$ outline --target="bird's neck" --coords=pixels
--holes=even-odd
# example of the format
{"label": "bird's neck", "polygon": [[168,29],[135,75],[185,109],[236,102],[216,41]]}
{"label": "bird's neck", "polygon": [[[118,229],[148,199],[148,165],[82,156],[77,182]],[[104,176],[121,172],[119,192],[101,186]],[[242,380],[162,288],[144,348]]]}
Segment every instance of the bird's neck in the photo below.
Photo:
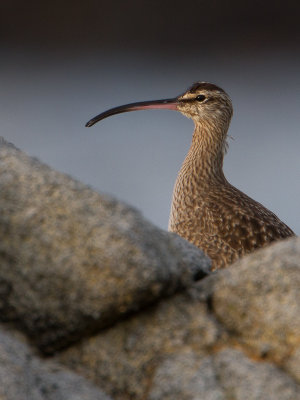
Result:
{"label": "bird's neck", "polygon": [[196,184],[203,185],[226,182],[223,171],[223,160],[226,147],[226,138],[228,126],[213,127],[209,124],[202,123],[200,124],[196,124],[190,148],[181,168],[178,178],[190,181],[191,179]]}
{"label": "bird's neck", "polygon": [[195,125],[195,130],[190,148],[177,177],[173,193],[172,205],[169,222],[169,230],[179,233],[180,226],[183,226],[187,220],[189,225],[194,218],[195,207],[200,206],[210,193],[211,189],[217,187],[219,190],[221,186],[228,184],[223,173],[223,159],[226,146],[226,138],[228,126],[223,126],[212,128],[210,124],[201,123],[201,125]]}

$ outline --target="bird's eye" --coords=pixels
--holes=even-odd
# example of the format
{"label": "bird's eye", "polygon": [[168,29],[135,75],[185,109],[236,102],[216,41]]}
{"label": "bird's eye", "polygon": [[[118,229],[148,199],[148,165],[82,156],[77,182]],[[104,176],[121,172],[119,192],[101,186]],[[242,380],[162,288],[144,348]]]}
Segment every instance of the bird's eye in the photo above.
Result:
{"label": "bird's eye", "polygon": [[195,99],[200,102],[204,101],[206,97],[203,95],[198,95]]}

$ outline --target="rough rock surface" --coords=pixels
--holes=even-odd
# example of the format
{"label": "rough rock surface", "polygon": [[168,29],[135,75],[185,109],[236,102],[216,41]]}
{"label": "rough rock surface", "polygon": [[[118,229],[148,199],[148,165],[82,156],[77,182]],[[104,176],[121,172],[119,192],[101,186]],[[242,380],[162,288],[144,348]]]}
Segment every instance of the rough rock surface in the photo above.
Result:
{"label": "rough rock surface", "polygon": [[[0,318],[14,329],[22,329],[43,353],[56,352],[50,362],[33,356],[23,343],[15,344],[14,333],[0,335],[0,399],[7,395],[3,387],[11,387],[12,397],[3,400],[18,399],[19,390],[29,394],[30,399],[74,398],[75,376],[86,392],[78,392],[82,399],[93,399],[94,386],[87,387],[83,377],[92,382],[115,400],[201,400],[300,400],[300,238],[295,237],[254,252],[226,269],[217,271],[198,282],[194,281],[208,273],[208,262],[201,252],[177,237],[161,231],[145,221],[136,211],[106,196],[101,196],[85,186],[34,161],[12,146],[0,141]],[[16,371],[20,371],[21,383],[15,388]],[[74,375],[56,366],[63,365],[79,375]],[[17,353],[21,355],[17,365]],[[37,382],[42,382],[43,391]]]}
{"label": "rough rock surface", "polygon": [[85,380],[84,378],[69,371],[55,363],[43,360],[36,356],[34,353],[24,341],[18,339],[8,332],[0,327],[0,399],[3,400],[99,400],[109,400],[110,398],[94,385]]}
{"label": "rough rock surface", "polygon": [[[137,314],[105,331],[100,333],[61,353],[57,356],[59,360],[77,372],[82,374],[96,383],[117,399],[143,399],[152,383],[152,377],[156,370],[164,359],[183,351],[192,351],[199,355],[205,356],[207,349],[211,349],[222,335],[222,328],[218,326],[214,316],[209,313],[205,299],[201,301],[193,296],[193,293],[181,293],[170,298],[162,300],[159,304],[153,306],[145,312]],[[112,395],[110,388],[115,388]],[[182,368],[178,365],[178,372]]]}
{"label": "rough rock surface", "polygon": [[204,357],[200,357],[191,352],[179,354],[164,361],[157,370],[153,379],[151,391],[149,395],[149,400],[173,400],[190,399],[223,400],[231,399],[240,400],[296,400],[300,398],[299,387],[288,375],[284,373],[278,368],[268,363],[263,363],[251,360],[238,350],[228,348],[210,356]]}
{"label": "rough rock surface", "polygon": [[249,257],[242,259],[228,270],[219,275],[214,284],[212,298],[212,306],[219,321],[231,332],[260,356],[273,358],[278,361],[282,360],[290,354],[300,343],[300,262],[299,237],[279,242],[275,245],[254,253]]}
{"label": "rough rock surface", "polygon": [[[143,313],[137,314],[107,330],[57,355],[60,361],[97,383],[116,399],[156,399],[160,398],[196,399],[200,398],[217,399],[299,399],[300,393],[299,378],[300,312],[299,289],[300,267],[300,238],[294,238],[274,244],[250,255],[239,261],[226,270],[220,270],[196,284],[185,292],[163,300]],[[216,362],[229,348],[232,355],[224,367],[232,376],[230,387],[224,371],[223,385],[219,380],[220,374],[216,368]],[[274,373],[278,380],[270,380],[268,386],[263,386],[264,380],[258,376],[270,376]],[[202,368],[199,376],[197,371],[204,358],[209,366]],[[252,391],[255,395],[244,397],[248,386],[253,386]],[[249,383],[245,382],[248,369],[253,372]],[[232,353],[234,349],[239,349],[243,356]],[[243,369],[244,378],[238,378]],[[182,394],[175,397],[176,392]]]}
{"label": "rough rock surface", "polygon": [[81,183],[53,170],[8,144],[3,139],[0,143],[0,261],[1,265],[0,286],[0,320],[13,321],[25,330],[43,351],[50,353],[110,324],[130,312],[136,311],[164,296],[168,296],[209,273],[210,262],[201,251],[175,234],[166,233],[144,220],[139,212],[107,196],[100,195]]}

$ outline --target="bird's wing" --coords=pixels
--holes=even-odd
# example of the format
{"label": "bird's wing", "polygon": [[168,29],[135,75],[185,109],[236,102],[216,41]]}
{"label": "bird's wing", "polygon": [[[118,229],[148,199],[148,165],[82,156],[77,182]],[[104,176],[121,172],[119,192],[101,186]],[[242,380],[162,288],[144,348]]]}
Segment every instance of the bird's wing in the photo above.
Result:
{"label": "bird's wing", "polygon": [[294,235],[293,231],[274,214],[259,203],[255,201],[237,189],[232,187],[228,196],[225,190],[223,194],[221,203],[211,198],[207,205],[207,212],[211,222],[210,231],[212,232],[228,245],[238,251],[241,247],[247,252],[259,247],[274,240],[287,237]]}

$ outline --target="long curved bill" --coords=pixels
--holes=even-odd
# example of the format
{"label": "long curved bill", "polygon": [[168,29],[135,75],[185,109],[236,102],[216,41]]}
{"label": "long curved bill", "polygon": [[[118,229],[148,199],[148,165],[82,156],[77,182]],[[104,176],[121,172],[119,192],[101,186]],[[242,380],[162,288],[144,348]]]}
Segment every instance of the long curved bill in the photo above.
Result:
{"label": "long curved bill", "polygon": [[132,103],[113,108],[106,111],[96,116],[86,123],[85,127],[91,127],[96,123],[106,118],[116,114],[133,111],[152,109],[162,109],[177,110],[178,100],[176,97],[171,99],[157,100]]}

